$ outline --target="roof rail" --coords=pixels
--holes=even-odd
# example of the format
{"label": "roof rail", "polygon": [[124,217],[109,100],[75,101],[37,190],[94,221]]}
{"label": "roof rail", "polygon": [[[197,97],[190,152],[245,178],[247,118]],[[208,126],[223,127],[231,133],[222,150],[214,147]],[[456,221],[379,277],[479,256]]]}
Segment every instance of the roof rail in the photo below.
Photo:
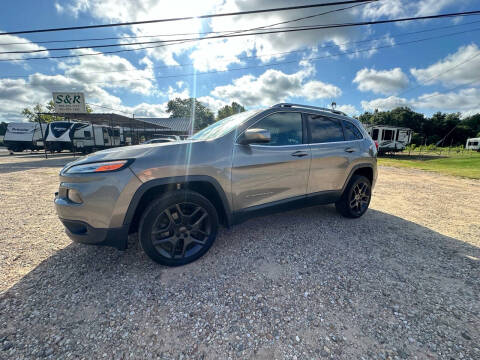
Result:
{"label": "roof rail", "polygon": [[320,110],[329,112],[345,116],[347,116],[344,112],[337,110],[314,106],[297,104],[291,103],[280,103],[272,106],[272,108],[291,107],[301,108],[308,109]]}

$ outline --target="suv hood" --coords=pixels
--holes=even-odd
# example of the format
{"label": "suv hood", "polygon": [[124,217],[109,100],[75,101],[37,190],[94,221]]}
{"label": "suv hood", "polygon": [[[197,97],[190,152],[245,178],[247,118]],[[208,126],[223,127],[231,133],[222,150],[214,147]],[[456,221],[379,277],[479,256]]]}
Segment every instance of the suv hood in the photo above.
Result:
{"label": "suv hood", "polygon": [[189,144],[198,141],[192,140],[184,140],[186,141],[181,141],[166,143],[148,144],[128,146],[113,148],[96,152],[80,158],[72,162],[68,163],[65,167],[75,165],[94,162],[107,161],[130,159],[134,159],[150,155],[151,154],[160,150],[164,147],[165,149],[170,151],[174,148],[182,148]]}

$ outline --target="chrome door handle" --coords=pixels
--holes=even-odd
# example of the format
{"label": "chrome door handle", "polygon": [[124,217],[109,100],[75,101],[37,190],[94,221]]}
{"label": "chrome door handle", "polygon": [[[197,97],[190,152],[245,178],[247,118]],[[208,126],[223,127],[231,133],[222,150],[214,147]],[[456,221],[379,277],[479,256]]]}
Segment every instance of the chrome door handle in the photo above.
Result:
{"label": "chrome door handle", "polygon": [[354,148],[348,147],[350,148],[346,148],[345,151],[345,152],[352,153],[356,151]]}
{"label": "chrome door handle", "polygon": [[308,155],[308,153],[304,151],[296,151],[294,152],[290,155],[297,157],[303,157]]}

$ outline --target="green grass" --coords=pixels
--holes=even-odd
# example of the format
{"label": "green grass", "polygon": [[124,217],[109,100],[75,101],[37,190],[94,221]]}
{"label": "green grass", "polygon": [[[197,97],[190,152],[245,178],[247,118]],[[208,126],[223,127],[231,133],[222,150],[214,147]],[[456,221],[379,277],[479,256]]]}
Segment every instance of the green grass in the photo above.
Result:
{"label": "green grass", "polygon": [[386,157],[378,158],[378,165],[413,168],[424,170],[437,172],[449,175],[457,176],[474,179],[480,179],[480,153],[471,152],[471,153],[460,156],[441,157],[437,156],[421,156],[395,155],[391,157]]}

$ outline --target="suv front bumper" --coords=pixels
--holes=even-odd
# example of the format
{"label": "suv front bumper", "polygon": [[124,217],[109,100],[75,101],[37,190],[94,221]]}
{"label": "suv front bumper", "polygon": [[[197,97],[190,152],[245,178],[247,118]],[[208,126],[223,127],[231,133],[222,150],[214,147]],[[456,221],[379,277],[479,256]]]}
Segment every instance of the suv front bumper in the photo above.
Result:
{"label": "suv front bumper", "polygon": [[120,250],[124,250],[127,248],[128,234],[128,224],[118,228],[95,228],[84,222],[80,221],[60,219],[64,226],[66,234],[75,242],[84,244],[106,246],[114,247]]}

